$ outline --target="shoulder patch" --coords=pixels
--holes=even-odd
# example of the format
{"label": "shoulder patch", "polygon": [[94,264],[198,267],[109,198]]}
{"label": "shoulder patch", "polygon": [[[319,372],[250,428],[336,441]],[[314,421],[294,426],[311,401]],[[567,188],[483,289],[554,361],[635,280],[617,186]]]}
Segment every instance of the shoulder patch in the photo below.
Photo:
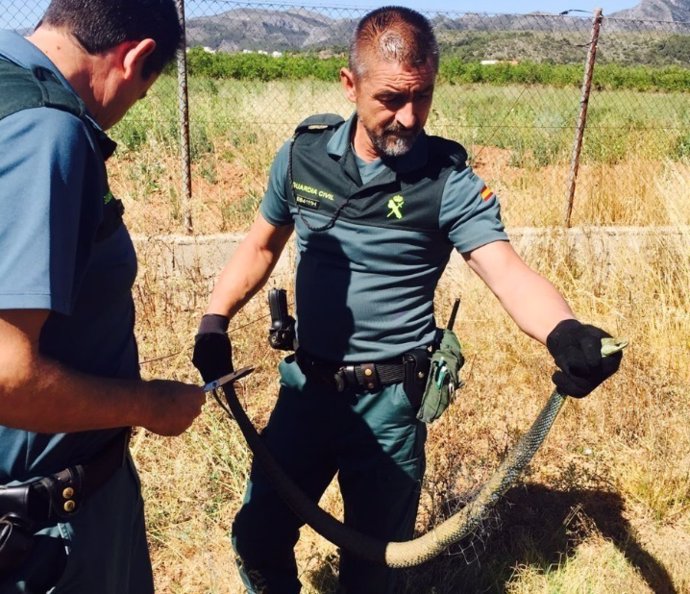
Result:
{"label": "shoulder patch", "polygon": [[312,115],[301,122],[295,129],[295,134],[311,131],[319,131],[337,127],[345,121],[340,115],[329,113]]}
{"label": "shoulder patch", "polygon": [[483,201],[485,201],[489,200],[494,197],[494,193],[488,186],[484,185],[480,191],[480,195]]}

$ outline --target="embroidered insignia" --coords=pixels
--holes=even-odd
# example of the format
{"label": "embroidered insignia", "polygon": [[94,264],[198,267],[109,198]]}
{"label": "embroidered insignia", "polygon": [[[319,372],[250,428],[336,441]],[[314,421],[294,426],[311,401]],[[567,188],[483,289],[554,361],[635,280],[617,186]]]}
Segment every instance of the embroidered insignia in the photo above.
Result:
{"label": "embroidered insignia", "polygon": [[402,208],[404,204],[404,197],[401,195],[394,195],[388,202],[387,206],[389,210],[387,218],[394,216],[398,219],[402,219],[403,215]]}

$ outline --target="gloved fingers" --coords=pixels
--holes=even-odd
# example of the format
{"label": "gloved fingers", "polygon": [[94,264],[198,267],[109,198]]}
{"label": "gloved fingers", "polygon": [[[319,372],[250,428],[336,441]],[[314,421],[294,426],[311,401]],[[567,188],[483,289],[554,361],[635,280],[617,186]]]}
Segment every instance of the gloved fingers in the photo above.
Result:
{"label": "gloved fingers", "polygon": [[594,384],[585,378],[578,378],[561,371],[557,371],[552,375],[552,380],[555,385],[557,390],[561,395],[579,398],[586,396],[597,387],[598,383]]}
{"label": "gloved fingers", "polygon": [[582,377],[590,376],[593,378],[598,378],[601,382],[617,371],[622,359],[622,353],[620,352],[604,357],[601,353],[601,339],[608,335],[602,331],[600,336],[595,336],[589,335],[582,338],[580,342],[581,349],[579,355],[571,352],[569,356],[570,362],[569,371],[573,374]]}
{"label": "gloved fingers", "polygon": [[226,374],[232,372],[228,367],[218,366],[208,366],[200,368],[197,364],[196,366],[201,376],[204,383],[208,383],[214,381],[219,378]]}
{"label": "gloved fingers", "polygon": [[554,383],[557,389],[561,394],[580,398],[586,396],[617,371],[622,359],[622,353],[614,353],[616,354],[601,359],[598,367],[594,369],[590,368],[580,368],[576,365],[566,365],[564,369],[559,370],[554,373],[552,377]]}
{"label": "gloved fingers", "polygon": [[567,374],[582,377],[587,376],[590,370],[585,354],[578,345],[570,345],[555,359],[555,362],[560,369]]}
{"label": "gloved fingers", "polygon": [[614,374],[618,370],[622,360],[622,352],[617,352],[602,358],[601,366],[603,374],[603,379],[607,378]]}
{"label": "gloved fingers", "polygon": [[[591,331],[590,333],[582,335],[579,342],[579,346],[582,354],[582,357],[587,368],[593,370],[600,368],[603,358],[601,352],[602,345],[601,340],[605,335],[605,333],[600,331],[598,332]],[[594,331],[594,327],[590,327]]]}
{"label": "gloved fingers", "polygon": [[587,395],[606,379],[617,371],[623,355],[619,352],[607,357],[602,356],[602,339],[611,335],[596,326],[581,324],[578,320],[568,319],[558,323],[547,338],[546,345],[560,371],[553,374],[553,379],[559,392],[565,395],[580,397]]}
{"label": "gloved fingers", "polygon": [[206,334],[198,334],[195,339],[195,344],[192,358],[192,362],[199,371],[204,381],[209,382],[233,371],[232,356],[232,348],[227,334],[221,333],[210,333]]}

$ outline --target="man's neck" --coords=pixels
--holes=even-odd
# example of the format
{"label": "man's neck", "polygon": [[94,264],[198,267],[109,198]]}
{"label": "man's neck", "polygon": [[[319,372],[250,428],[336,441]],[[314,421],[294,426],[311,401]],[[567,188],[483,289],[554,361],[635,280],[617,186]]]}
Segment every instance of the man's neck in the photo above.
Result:
{"label": "man's neck", "polygon": [[98,90],[94,88],[94,62],[92,58],[70,34],[58,29],[42,26],[25,38],[45,54],[57,68],[74,89],[90,110],[94,107]]}
{"label": "man's neck", "polygon": [[373,144],[366,130],[359,119],[357,119],[353,134],[352,142],[352,146],[356,155],[365,162],[369,163],[381,158]]}

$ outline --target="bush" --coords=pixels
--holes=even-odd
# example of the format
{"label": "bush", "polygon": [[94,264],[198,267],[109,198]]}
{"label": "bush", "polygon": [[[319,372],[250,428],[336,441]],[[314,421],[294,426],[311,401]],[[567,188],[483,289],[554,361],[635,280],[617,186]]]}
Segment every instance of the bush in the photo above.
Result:
{"label": "bush", "polygon": [[310,54],[286,54],[276,57],[267,54],[255,53],[210,53],[197,46],[188,52],[187,58],[190,75],[220,79],[255,80],[261,81],[313,79],[327,81],[337,81],[340,68],[346,65],[346,59],[342,57],[321,58]]}
{"label": "bush", "polygon": [[[187,58],[190,75],[215,79],[226,79],[266,81],[279,80],[303,80],[338,81],[339,69],[348,64],[344,55],[322,58],[314,54],[284,54],[278,57],[257,53],[209,53],[199,46],[189,50]],[[579,87],[582,83],[584,66],[580,64],[560,64],[544,62],[523,61],[518,63],[500,62],[496,64],[482,64],[477,61],[469,61],[456,54],[441,59],[439,71],[439,83],[458,84],[470,84],[483,83],[500,86],[512,84],[536,84],[557,87]],[[690,69],[677,66],[627,66],[619,64],[597,64],[594,69],[593,84],[596,89],[650,91],[685,91],[690,89]]]}

